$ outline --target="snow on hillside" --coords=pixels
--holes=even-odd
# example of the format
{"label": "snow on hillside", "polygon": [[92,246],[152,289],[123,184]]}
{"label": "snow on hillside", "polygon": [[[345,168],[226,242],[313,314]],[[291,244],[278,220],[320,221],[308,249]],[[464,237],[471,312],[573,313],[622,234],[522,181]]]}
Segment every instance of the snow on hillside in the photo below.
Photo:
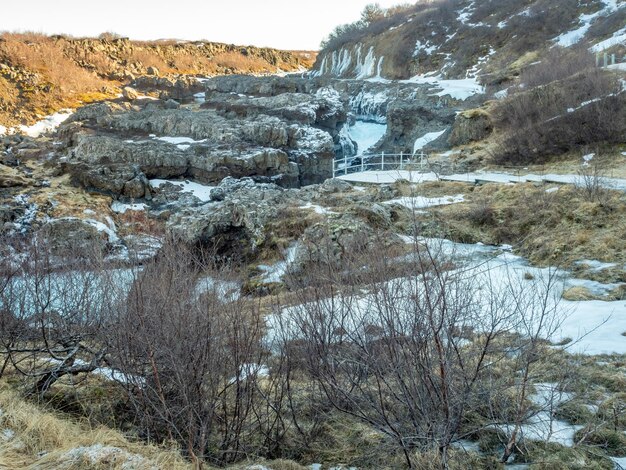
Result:
{"label": "snow on hillside", "polygon": [[434,92],[432,96],[449,96],[458,100],[465,100],[477,94],[483,94],[485,90],[484,86],[480,85],[476,77],[455,80],[445,79],[440,76],[434,76],[418,75],[410,79],[402,81],[404,83],[427,84],[432,85],[430,90]]}
{"label": "snow on hillside", "polygon": [[[579,26],[572,30],[563,33],[554,39],[556,44],[563,47],[570,47],[580,42],[585,36],[595,21],[602,16],[607,16],[619,9],[625,7],[626,3],[622,3],[618,5],[617,0],[603,0],[604,6],[605,7],[594,13],[588,14],[581,14],[579,18]],[[595,45],[592,49],[596,52],[598,52],[612,46],[610,46],[597,48]],[[615,33],[617,35],[623,33],[626,29],[625,29]]]}

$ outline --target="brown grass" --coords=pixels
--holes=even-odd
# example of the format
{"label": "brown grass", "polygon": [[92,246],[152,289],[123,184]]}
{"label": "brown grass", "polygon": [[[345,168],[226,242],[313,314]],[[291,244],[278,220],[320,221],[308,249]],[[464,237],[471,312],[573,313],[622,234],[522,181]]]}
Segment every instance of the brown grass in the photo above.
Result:
{"label": "brown grass", "polygon": [[33,33],[6,33],[0,33],[0,63],[8,65],[11,70],[0,75],[0,125],[31,124],[42,115],[50,114],[63,108],[79,106],[80,102],[93,100],[97,94],[106,90],[104,98],[111,97],[126,78],[126,71],[138,75],[146,74],[148,67],[156,67],[163,75],[194,74],[210,75],[226,73],[275,73],[278,67],[291,72],[302,66],[310,66],[316,55],[300,51],[295,53],[253,47],[241,48],[229,45],[213,43],[179,43],[175,41],[135,42],[105,34],[101,39],[54,37]]}
{"label": "brown grass", "polygon": [[106,84],[94,74],[80,67],[72,60],[65,55],[52,38],[41,36],[28,35],[24,36],[10,33],[5,33],[0,36],[3,40],[0,44],[0,54],[12,65],[19,68],[32,71],[45,76],[45,81],[54,87],[53,91],[63,94],[84,92],[94,90]]}
{"label": "brown grass", "polygon": [[[468,196],[469,202],[436,209],[438,229],[444,228],[447,235],[456,240],[467,242],[482,242],[496,245],[506,243],[516,246],[521,254],[537,265],[557,265],[572,268],[575,261],[583,259],[594,259],[621,263],[626,262],[626,240],[623,236],[626,225],[626,200],[620,191],[608,191],[604,201],[588,200],[581,190],[571,186],[561,186],[557,192],[546,193],[547,186],[536,186],[532,184],[520,184],[513,186],[488,184],[474,188]],[[604,279],[614,282],[619,279]]]}
{"label": "brown grass", "polygon": [[254,72],[267,69],[267,62],[257,57],[245,56],[239,53],[231,52],[225,52],[215,56],[213,59],[218,66],[221,67],[233,70],[238,70],[246,72]]}
{"label": "brown grass", "polygon": [[[119,432],[105,428],[93,428],[81,423],[44,410],[33,404],[26,402],[13,392],[5,388],[0,388],[0,428],[9,429],[16,434],[11,439],[0,441],[0,469],[15,470],[21,469],[42,470],[61,468],[85,469],[90,468],[105,468],[113,470],[123,468],[127,456],[136,457],[139,464],[135,468],[139,469],[157,468],[179,470],[191,469],[191,465],[184,461],[175,450],[132,442]],[[92,446],[116,447],[122,451],[122,458],[105,458],[93,460],[84,457],[73,460],[69,453],[78,448]]]}

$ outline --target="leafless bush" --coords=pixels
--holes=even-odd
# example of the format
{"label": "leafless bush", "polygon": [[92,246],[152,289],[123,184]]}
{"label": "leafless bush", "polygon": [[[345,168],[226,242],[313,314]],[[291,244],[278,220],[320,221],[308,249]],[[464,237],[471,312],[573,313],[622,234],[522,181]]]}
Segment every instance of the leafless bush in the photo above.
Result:
{"label": "leafless bush", "polygon": [[550,155],[557,155],[587,145],[602,142],[621,142],[626,128],[626,117],[622,111],[626,97],[616,76],[599,69],[587,69],[568,79],[555,82],[518,93],[498,103],[494,113],[494,124],[502,137],[492,156],[499,164],[525,164],[533,162],[540,162]]}
{"label": "leafless bush", "polygon": [[567,48],[556,47],[551,49],[544,55],[539,63],[528,67],[520,74],[520,83],[524,85],[522,89],[531,89],[540,86],[546,85],[555,81],[569,78],[583,71],[591,69],[595,66],[595,60],[593,55],[588,51],[586,43],[582,46]]}
{"label": "leafless bush", "polygon": [[[280,357],[269,360],[269,352],[263,345],[263,320],[257,305],[226,292],[223,279],[228,276],[228,271],[213,271],[214,276],[198,282],[200,274],[211,267],[196,265],[194,256],[183,246],[172,244],[166,246],[157,260],[150,264],[134,279],[130,293],[126,299],[121,296],[110,335],[110,362],[126,376],[126,387],[142,432],[146,438],[178,442],[194,462],[207,461],[220,464],[236,462],[248,456],[277,452],[287,428],[283,420],[285,383],[270,377],[270,367],[284,370]],[[277,373],[271,377],[283,377]]]}
{"label": "leafless bush", "polygon": [[[310,270],[297,305],[276,313],[273,322],[285,341],[298,344],[301,353],[303,372],[312,380],[318,383],[326,398],[335,409],[372,427],[404,455],[407,465],[412,468],[416,465],[416,451],[435,451],[446,469],[452,443],[479,430],[469,425],[467,417],[485,404],[519,369],[501,367],[506,360],[509,335],[517,331],[525,338],[519,345],[521,357],[531,358],[539,336],[551,333],[558,320],[554,312],[550,286],[539,283],[512,285],[505,289],[498,287],[501,280],[475,271],[453,270],[441,244],[423,245],[416,240],[410,256],[398,259],[379,254],[375,259],[368,255],[366,269],[364,253],[345,260],[341,270],[333,270],[330,262],[320,271]],[[403,275],[384,278],[384,273],[395,272],[397,263],[405,266]],[[527,383],[513,383],[514,388],[531,386]],[[344,272],[349,272],[352,278],[348,283]]]}
{"label": "leafless bush", "polygon": [[106,350],[97,338],[106,320],[106,309],[109,304],[101,259],[95,255],[89,259],[73,260],[72,269],[67,271],[59,270],[58,261],[44,246],[32,244],[25,258],[9,252],[2,270],[0,294],[1,329],[0,338],[5,369],[10,364],[11,368],[26,378],[32,392],[42,396],[60,379],[94,371],[104,363]]}
{"label": "leafless bush", "polygon": [[[382,33],[405,22],[407,17],[412,14],[418,14],[424,12],[431,16],[433,12],[444,11],[449,12],[452,10],[452,6],[457,4],[459,0],[423,0],[413,4],[400,5],[385,10],[375,9],[367,10],[371,5],[367,6],[362,15],[362,19],[356,22],[339,26],[322,42],[320,47],[322,54],[327,51],[335,50],[346,44],[358,42],[367,37],[374,36]],[[420,22],[430,20],[430,17],[420,18]]]}
{"label": "leafless bush", "polygon": [[611,191],[607,188],[606,181],[606,175],[601,166],[594,162],[590,164],[586,162],[578,172],[578,182],[577,187],[583,199],[590,202],[596,202],[602,204],[606,203],[611,196]]}

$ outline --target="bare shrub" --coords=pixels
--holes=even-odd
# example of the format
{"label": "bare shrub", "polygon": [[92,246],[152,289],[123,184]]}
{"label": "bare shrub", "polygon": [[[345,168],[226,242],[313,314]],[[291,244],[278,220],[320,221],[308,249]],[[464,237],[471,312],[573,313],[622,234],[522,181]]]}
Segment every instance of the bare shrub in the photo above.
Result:
{"label": "bare shrub", "polygon": [[[539,335],[550,334],[558,323],[550,287],[538,280],[525,284],[513,284],[507,289],[499,289],[500,280],[470,269],[452,269],[443,244],[423,244],[416,239],[410,255],[401,259],[382,255],[374,258],[361,252],[346,258],[338,270],[331,261],[318,270],[310,269],[302,285],[302,296],[296,305],[276,313],[273,323],[288,344],[297,344],[301,352],[301,372],[318,384],[328,402],[338,411],[371,426],[383,437],[382,445],[401,453],[410,468],[416,468],[418,452],[434,452],[442,468],[447,468],[453,443],[482,429],[487,424],[467,418],[478,411],[507,385],[520,393],[531,383],[511,380],[520,364],[506,365],[509,343],[518,333],[526,339],[519,341],[520,357],[534,359]],[[499,410],[497,419],[501,420],[516,413]],[[396,269],[398,264],[405,268],[399,276]]]}
{"label": "bare shrub", "polygon": [[599,164],[593,162],[590,164],[586,163],[578,172],[578,181],[577,188],[583,199],[587,201],[602,204],[606,204],[612,196],[611,191],[607,188],[605,172]]}
{"label": "bare shrub", "polygon": [[110,334],[111,363],[126,376],[126,388],[142,433],[148,439],[177,441],[194,462],[207,461],[219,464],[236,462],[250,455],[261,454],[260,441],[265,435],[267,447],[275,451],[284,430],[280,416],[283,390],[279,383],[269,379],[268,353],[262,346],[263,321],[258,308],[246,300],[228,293],[223,286],[227,271],[213,271],[213,276],[199,282],[200,269],[185,246],[170,244],[165,246],[158,259],[145,267],[141,274],[135,277],[127,299],[122,295],[114,317],[114,325]]}
{"label": "bare shrub", "polygon": [[[595,66],[595,60],[586,45],[568,48],[555,47],[548,50],[539,63],[527,67],[521,74],[519,79],[524,88],[518,88],[518,90],[528,89],[549,84],[555,81],[566,79],[586,70],[591,69]],[[516,88],[514,88],[511,91],[515,92]]]}
{"label": "bare shrub", "polygon": [[500,133],[501,138],[492,156],[497,163],[517,165],[544,161],[548,156],[557,155],[587,145],[603,142],[617,143],[623,141],[623,134],[626,129],[626,117],[622,112],[626,96],[616,75],[598,69],[587,69],[569,78],[517,93],[497,104],[494,111],[494,125]]}
{"label": "bare shrub", "polygon": [[2,287],[0,291],[0,309],[3,326],[0,335],[5,367],[9,363],[13,370],[25,377],[32,392],[42,397],[60,378],[93,372],[104,363],[106,350],[98,339],[102,327],[106,322],[106,312],[110,302],[100,259],[95,252],[91,258],[72,259],[72,270],[64,271],[59,269],[59,259],[44,247],[33,243],[26,258],[21,258],[14,253],[9,253],[8,261],[3,270]]}

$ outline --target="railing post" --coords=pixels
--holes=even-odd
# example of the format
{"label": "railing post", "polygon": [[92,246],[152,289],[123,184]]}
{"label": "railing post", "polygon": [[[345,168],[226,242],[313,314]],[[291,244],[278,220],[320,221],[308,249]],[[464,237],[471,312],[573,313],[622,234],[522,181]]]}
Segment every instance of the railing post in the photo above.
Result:
{"label": "railing post", "polygon": [[381,171],[384,171],[385,163],[385,154],[386,153],[382,152],[381,159]]}
{"label": "railing post", "polygon": [[361,156],[361,172],[365,171],[364,170],[364,156]]}
{"label": "railing post", "polygon": [[400,159],[400,170],[402,170],[404,166],[403,157],[403,153],[401,150]]}
{"label": "railing post", "polygon": [[348,171],[347,160],[347,155],[344,155],[344,175],[347,175]]}

